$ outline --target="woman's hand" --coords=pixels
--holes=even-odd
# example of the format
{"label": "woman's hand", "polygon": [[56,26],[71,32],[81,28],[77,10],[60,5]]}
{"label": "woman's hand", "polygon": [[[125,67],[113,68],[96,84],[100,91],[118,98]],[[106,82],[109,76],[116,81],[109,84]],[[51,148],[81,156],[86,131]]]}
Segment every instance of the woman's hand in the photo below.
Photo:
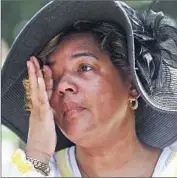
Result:
{"label": "woman's hand", "polygon": [[29,61],[27,62],[30,87],[32,104],[32,108],[29,121],[29,129],[26,152],[27,150],[27,156],[40,160],[47,163],[53,154],[55,150],[57,137],[56,136],[54,117],[52,109],[49,103],[50,98],[51,99],[53,88],[53,84],[52,73],[51,69],[47,66],[44,66],[44,78],[40,68],[38,61],[35,57],[31,57]]}

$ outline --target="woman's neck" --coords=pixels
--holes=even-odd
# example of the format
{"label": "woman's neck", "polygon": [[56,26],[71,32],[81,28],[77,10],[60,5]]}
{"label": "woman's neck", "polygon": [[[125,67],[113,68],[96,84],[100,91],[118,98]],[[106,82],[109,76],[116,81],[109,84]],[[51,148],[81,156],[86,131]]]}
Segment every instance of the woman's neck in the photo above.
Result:
{"label": "woman's neck", "polygon": [[94,147],[88,148],[81,146],[76,146],[76,155],[81,172],[88,175],[90,177],[101,176],[99,177],[106,176],[110,177],[113,176],[131,176],[136,175],[134,176],[141,175],[150,176],[154,169],[156,163],[159,156],[159,150],[151,148],[142,144],[138,139],[136,135],[134,127],[134,123],[129,121],[129,123],[125,124],[119,128],[119,132],[117,133],[115,138],[110,138],[105,141],[102,145],[97,145]]}

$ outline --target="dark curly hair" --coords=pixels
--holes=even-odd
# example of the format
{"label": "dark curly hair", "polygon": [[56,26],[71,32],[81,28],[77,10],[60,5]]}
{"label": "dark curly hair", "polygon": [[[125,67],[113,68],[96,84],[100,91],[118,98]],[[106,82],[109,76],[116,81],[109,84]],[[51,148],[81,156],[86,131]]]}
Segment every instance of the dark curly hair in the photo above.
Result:
{"label": "dark curly hair", "polygon": [[46,64],[47,59],[51,53],[53,53],[56,49],[64,37],[72,33],[91,33],[93,36],[98,42],[100,50],[108,52],[108,53],[113,64],[118,68],[121,75],[123,79],[128,78],[128,74],[130,73],[127,56],[127,48],[126,35],[122,27],[111,23],[103,22],[78,21],[75,23],[70,27],[61,31],[58,35],[53,38],[38,55],[37,58],[41,60],[43,64]]}

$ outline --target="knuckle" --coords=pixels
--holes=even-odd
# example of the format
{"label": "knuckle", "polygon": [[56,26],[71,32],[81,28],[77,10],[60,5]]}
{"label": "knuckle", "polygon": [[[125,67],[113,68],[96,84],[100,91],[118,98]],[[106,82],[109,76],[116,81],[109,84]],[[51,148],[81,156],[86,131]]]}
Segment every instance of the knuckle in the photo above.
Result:
{"label": "knuckle", "polygon": [[35,115],[33,114],[39,114],[39,107],[33,107],[31,114]]}
{"label": "knuckle", "polygon": [[39,105],[38,100],[37,101],[36,97],[32,97],[31,99],[32,101],[32,105],[35,107]]}
{"label": "knuckle", "polygon": [[46,102],[44,97],[40,97],[39,100],[39,105],[43,106],[43,104],[44,106]]}

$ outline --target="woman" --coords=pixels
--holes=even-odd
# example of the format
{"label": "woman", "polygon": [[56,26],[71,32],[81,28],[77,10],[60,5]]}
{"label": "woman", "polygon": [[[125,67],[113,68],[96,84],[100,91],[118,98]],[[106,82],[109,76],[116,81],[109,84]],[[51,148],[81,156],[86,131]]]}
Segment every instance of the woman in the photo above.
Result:
{"label": "woman", "polygon": [[[12,156],[12,163],[16,169],[14,175],[31,176],[72,177],[139,177],[172,176],[176,176],[177,166],[177,154],[168,147],[177,140],[177,131],[168,134],[169,138],[163,139],[159,136],[155,142],[142,131],[142,125],[146,125],[146,121],[152,121],[145,127],[153,132],[153,138],[160,127],[172,125],[170,129],[176,128],[176,101],[177,91],[173,87],[176,79],[177,55],[175,51],[177,40],[177,28],[163,14],[150,11],[146,13],[140,14],[121,2],[61,2],[57,1],[49,4],[38,14],[31,21],[21,34],[25,42],[27,54],[31,56],[27,63],[29,80],[24,80],[24,76],[19,79],[25,83],[28,108],[30,112],[29,125],[26,152],[18,151]],[[161,125],[153,131],[154,126],[158,115],[160,115]],[[39,33],[45,23],[48,28],[41,34]],[[40,24],[40,29],[29,31],[30,27],[36,27]],[[164,118],[171,119],[170,123],[164,122]],[[30,45],[29,34],[33,37]],[[20,44],[19,36],[15,44]],[[57,127],[62,132],[56,132]],[[41,64],[44,70],[39,69]],[[171,100],[170,104],[164,101]],[[28,37],[28,43],[24,39]],[[40,17],[44,21],[39,21]],[[52,33],[48,33],[49,28]]]}

